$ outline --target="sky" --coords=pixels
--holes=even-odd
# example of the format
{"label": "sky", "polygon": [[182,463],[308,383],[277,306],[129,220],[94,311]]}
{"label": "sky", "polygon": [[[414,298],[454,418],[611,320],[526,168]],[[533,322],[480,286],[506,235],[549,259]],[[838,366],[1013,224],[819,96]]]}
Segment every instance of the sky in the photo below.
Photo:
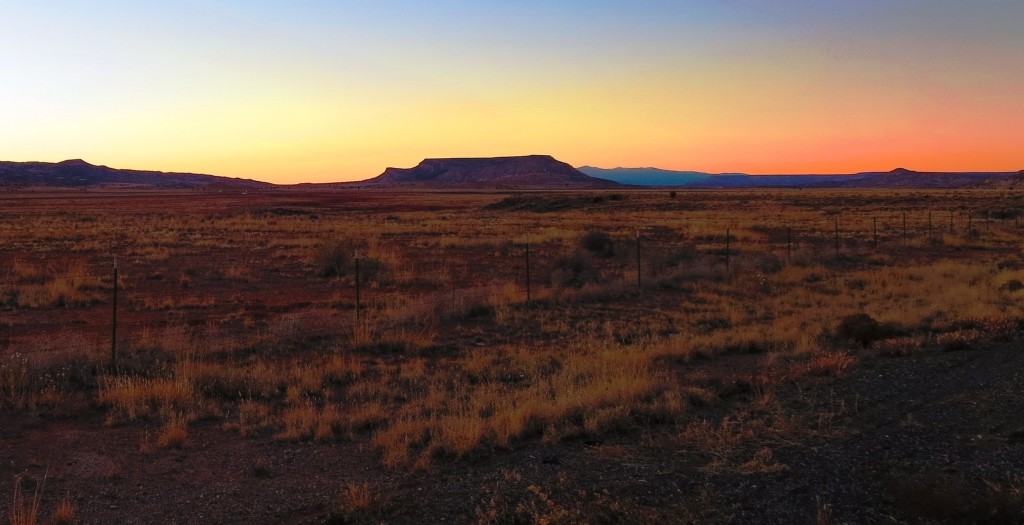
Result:
{"label": "sky", "polygon": [[1020,0],[621,0],[380,0],[376,1],[162,0],[0,1],[0,160],[53,162],[73,158],[120,168],[197,172],[282,183],[360,180],[378,175],[387,167],[412,167],[424,158],[548,154],[575,166],[638,167],[761,174],[878,171],[901,167],[925,171],[1013,171],[1024,169],[1024,6]]}

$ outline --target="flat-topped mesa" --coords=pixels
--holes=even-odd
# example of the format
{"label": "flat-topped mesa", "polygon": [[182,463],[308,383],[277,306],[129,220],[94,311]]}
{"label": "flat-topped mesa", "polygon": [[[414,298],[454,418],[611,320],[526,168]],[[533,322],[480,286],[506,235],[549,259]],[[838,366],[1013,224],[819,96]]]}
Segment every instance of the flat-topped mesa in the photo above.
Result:
{"label": "flat-topped mesa", "polygon": [[618,187],[618,183],[588,176],[566,163],[559,161],[548,155],[529,155],[508,157],[425,159],[413,168],[387,168],[381,175],[365,182],[380,185],[409,185],[439,187],[519,187],[542,188],[601,188]]}

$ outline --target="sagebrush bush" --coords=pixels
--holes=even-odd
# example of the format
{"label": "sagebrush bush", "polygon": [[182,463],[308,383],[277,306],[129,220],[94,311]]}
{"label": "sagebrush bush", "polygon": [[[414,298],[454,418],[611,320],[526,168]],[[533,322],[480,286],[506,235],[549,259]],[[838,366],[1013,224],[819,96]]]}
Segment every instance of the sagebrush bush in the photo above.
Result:
{"label": "sagebrush bush", "polygon": [[381,282],[387,280],[389,273],[389,269],[385,262],[376,258],[362,257],[358,259],[359,269],[359,279],[361,284],[367,284],[375,282]]}
{"label": "sagebrush bush", "polygon": [[558,259],[555,263],[552,273],[552,283],[557,286],[579,288],[589,283],[601,283],[601,272],[587,252],[578,251],[571,255]]}
{"label": "sagebrush bush", "polygon": [[899,328],[889,323],[884,324],[879,322],[869,315],[865,313],[859,313],[843,318],[837,329],[837,335],[842,338],[854,341],[866,347],[877,341],[901,335]]}
{"label": "sagebrush bush", "polygon": [[348,241],[340,240],[331,243],[321,248],[317,257],[320,269],[320,275],[327,278],[338,277],[343,277],[354,272],[354,265],[353,261],[354,253],[354,248]]}
{"label": "sagebrush bush", "polygon": [[615,253],[614,241],[608,233],[599,231],[593,231],[584,235],[580,242],[582,248],[593,255],[603,257],[612,257]]}

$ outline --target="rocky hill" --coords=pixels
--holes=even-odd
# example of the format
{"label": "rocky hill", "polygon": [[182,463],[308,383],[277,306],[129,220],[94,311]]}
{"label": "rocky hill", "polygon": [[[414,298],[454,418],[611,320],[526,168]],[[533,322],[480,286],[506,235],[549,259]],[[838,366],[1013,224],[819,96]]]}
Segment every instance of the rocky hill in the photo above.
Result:
{"label": "rocky hill", "polygon": [[273,187],[272,184],[251,180],[198,174],[116,169],[105,166],[97,166],[76,158],[56,163],[38,162],[8,162],[0,161],[0,186],[39,187],[124,187],[147,188],[208,188],[256,189]]}
{"label": "rocky hill", "polygon": [[381,186],[406,186],[452,188],[602,188],[620,187],[620,183],[588,176],[567,164],[547,155],[532,155],[512,157],[425,159],[415,167],[407,169],[387,168],[380,176],[367,180],[366,184]]}

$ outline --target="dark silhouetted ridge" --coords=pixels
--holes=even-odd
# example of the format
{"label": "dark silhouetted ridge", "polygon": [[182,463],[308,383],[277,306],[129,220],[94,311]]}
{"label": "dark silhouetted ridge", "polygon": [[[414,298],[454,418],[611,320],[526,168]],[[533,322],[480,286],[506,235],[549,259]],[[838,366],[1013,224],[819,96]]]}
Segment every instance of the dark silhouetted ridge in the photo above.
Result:
{"label": "dark silhouetted ridge", "polygon": [[235,189],[256,189],[273,187],[273,184],[246,179],[231,178],[200,174],[115,169],[110,167],[93,165],[81,159],[72,159],[56,163],[36,162],[8,162],[0,161],[0,186],[55,187],[123,187],[146,188],[205,188],[209,186],[220,188],[229,187]]}

